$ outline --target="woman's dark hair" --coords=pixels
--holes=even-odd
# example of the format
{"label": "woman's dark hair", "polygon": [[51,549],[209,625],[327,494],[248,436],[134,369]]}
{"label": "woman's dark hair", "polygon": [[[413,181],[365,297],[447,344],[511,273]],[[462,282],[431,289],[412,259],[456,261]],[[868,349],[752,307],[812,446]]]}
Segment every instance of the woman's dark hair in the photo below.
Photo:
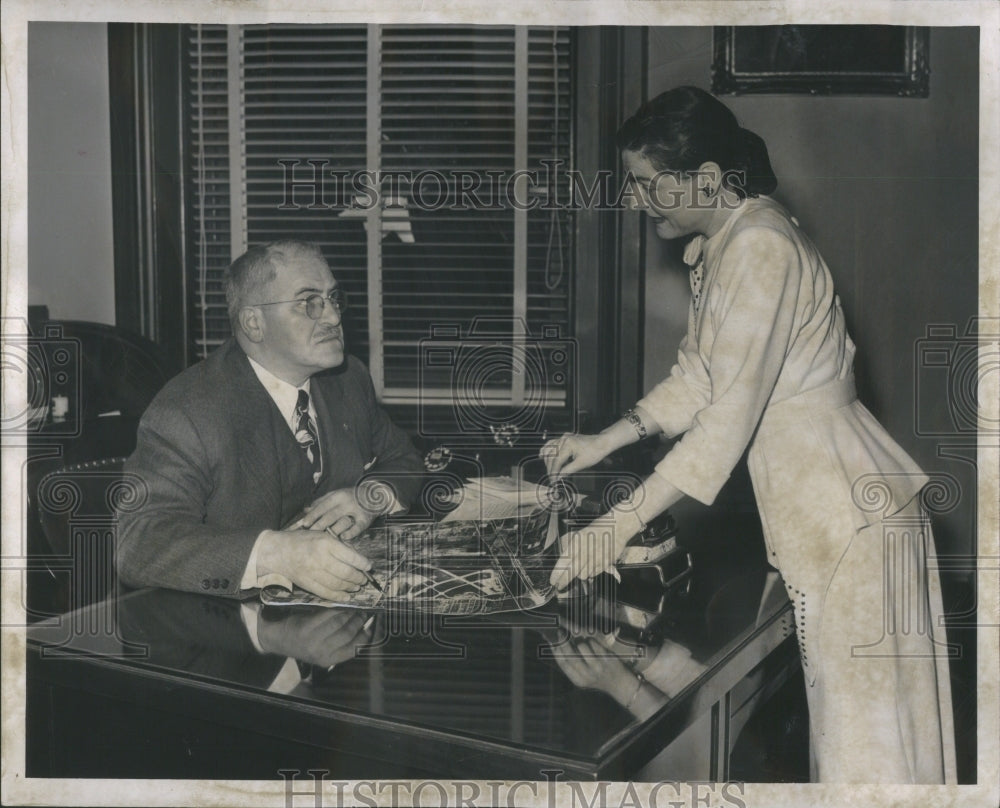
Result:
{"label": "woman's dark hair", "polygon": [[687,172],[697,170],[704,162],[716,162],[723,171],[729,186],[741,197],[772,193],[778,184],[770,164],[766,146],[761,138],[749,130],[741,128],[732,112],[713,95],[696,87],[683,86],[665,92],[646,102],[622,125],[616,136],[618,150],[641,152],[658,170]]}

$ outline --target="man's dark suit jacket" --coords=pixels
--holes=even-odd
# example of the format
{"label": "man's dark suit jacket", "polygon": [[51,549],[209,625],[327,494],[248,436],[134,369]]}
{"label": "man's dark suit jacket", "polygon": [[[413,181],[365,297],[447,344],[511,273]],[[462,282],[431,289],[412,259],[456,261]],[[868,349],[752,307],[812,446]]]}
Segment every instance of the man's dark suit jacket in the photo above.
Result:
{"label": "man's dark suit jacket", "polygon": [[313,483],[311,467],[279,410],[253,370],[243,350],[232,338],[205,360],[176,376],[158,394],[140,420],[136,449],[124,468],[144,481],[145,505],[133,511],[120,513],[116,562],[121,581],[132,586],[150,585],[236,597],[253,546],[261,530],[282,528],[317,496],[338,489],[353,486],[365,476],[388,481],[401,504],[407,505],[419,489],[422,464],[407,435],[393,424],[377,402],[369,373],[361,362],[349,356],[342,366],[313,376],[309,388],[317,414],[324,471],[317,485]]}

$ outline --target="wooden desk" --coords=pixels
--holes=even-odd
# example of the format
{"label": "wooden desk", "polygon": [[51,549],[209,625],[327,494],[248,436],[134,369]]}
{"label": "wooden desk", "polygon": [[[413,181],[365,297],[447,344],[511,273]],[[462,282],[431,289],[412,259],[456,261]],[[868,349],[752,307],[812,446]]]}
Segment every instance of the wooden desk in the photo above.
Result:
{"label": "wooden desk", "polygon": [[[699,662],[673,680],[661,671],[658,685],[669,692],[638,717],[600,690],[575,688],[550,651],[568,636],[557,608],[492,618],[439,618],[422,627],[378,624],[375,646],[357,647],[349,659],[282,694],[267,690],[288,658],[254,650],[237,601],[162,590],[139,590],[34,626],[28,632],[27,772],[30,776],[276,779],[280,770],[322,769],[339,779],[444,777],[546,780],[546,771],[559,771],[561,779],[629,779],[646,770],[675,779],[724,778],[736,732],[759,699],[797,664],[790,607],[780,585],[762,600],[765,571],[696,557],[690,591],[671,594],[665,631],[669,641],[687,646]],[[670,744],[687,731],[682,747],[697,736],[697,754],[671,758]],[[656,642],[644,651],[657,654]]]}

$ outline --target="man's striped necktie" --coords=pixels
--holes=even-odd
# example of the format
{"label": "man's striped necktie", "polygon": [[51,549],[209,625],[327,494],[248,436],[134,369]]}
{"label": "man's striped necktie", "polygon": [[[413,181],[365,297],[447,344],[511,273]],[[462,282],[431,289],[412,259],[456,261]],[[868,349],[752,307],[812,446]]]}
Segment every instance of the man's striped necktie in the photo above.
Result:
{"label": "man's striped necktie", "polygon": [[309,412],[309,394],[300,388],[294,414],[295,432],[295,438],[304,451],[313,469],[314,475],[318,475],[322,469],[322,461],[317,431]]}

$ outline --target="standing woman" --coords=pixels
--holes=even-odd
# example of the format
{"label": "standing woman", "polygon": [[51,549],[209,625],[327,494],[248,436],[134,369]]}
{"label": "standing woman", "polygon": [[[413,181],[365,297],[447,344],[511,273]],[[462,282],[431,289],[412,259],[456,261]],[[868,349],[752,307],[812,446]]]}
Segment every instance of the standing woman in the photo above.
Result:
{"label": "standing woman", "polygon": [[[685,495],[710,504],[749,445],[748,463],[771,563],[780,570],[793,604],[809,706],[812,780],[828,782],[954,783],[955,767],[949,681],[942,640],[926,615],[941,615],[939,581],[925,561],[932,539],[918,495],[928,479],[857,399],[853,375],[854,349],[827,265],[794,219],[768,196],[777,186],[762,139],[740,127],[730,110],[712,95],[693,87],[679,87],[648,101],[621,127],[617,139],[635,196],[663,239],[692,237],[683,257],[692,268],[688,329],[670,374],[620,420],[598,435],[565,434],[542,449],[550,475],[561,476],[592,466],[612,452],[649,434],[683,435],[628,503],[622,503],[590,528],[564,536],[563,555],[551,578],[558,587],[603,571],[646,523]],[[895,569],[894,590],[884,582],[886,569]]]}

